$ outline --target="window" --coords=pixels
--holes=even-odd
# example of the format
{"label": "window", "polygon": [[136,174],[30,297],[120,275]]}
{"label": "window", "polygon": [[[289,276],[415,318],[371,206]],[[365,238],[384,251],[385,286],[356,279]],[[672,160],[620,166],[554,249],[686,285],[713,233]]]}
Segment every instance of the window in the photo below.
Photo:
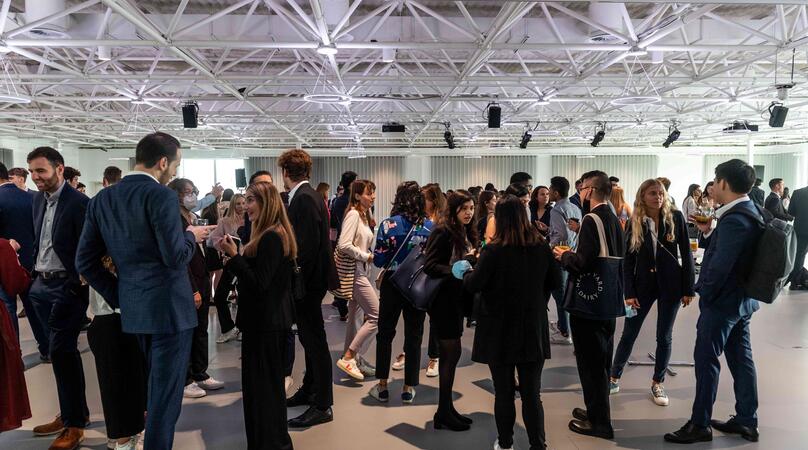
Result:
{"label": "window", "polygon": [[235,170],[240,168],[244,168],[244,159],[183,159],[179,168],[177,176],[192,180],[202,195],[210,191],[211,187],[219,182],[224,188],[236,189]]}

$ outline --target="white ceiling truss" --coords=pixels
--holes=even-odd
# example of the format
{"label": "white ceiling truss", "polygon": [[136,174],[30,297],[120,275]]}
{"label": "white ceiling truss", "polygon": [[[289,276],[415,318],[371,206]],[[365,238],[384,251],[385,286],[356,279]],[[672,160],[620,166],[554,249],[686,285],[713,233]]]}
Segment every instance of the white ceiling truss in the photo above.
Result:
{"label": "white ceiling truss", "polygon": [[[292,147],[338,149],[351,147],[423,149],[441,147],[447,122],[458,147],[516,147],[525,129],[538,129],[528,148],[585,146],[598,126],[607,127],[603,146],[659,146],[675,123],[682,134],[675,146],[736,145],[747,137],[720,132],[736,119],[760,125],[754,141],[769,144],[806,142],[808,135],[808,6],[806,0],[756,1],[751,0],[693,1],[558,2],[399,0],[0,0],[0,57],[5,68],[0,85],[0,94],[14,92],[31,103],[0,103],[0,135],[33,136],[107,148],[131,146],[143,133],[157,129],[174,134],[195,148],[278,149]],[[775,85],[792,82],[785,105],[790,108],[785,128],[768,128],[767,108],[778,97]],[[188,101],[198,102],[200,129],[183,129],[181,108]],[[350,96],[349,104],[316,104],[303,99],[314,92]],[[489,130],[483,113],[491,101],[502,106],[502,128]],[[611,103],[628,92],[660,99],[654,104],[622,106]],[[381,125],[398,121],[408,129],[401,137],[382,136]],[[337,54],[323,55],[317,47],[334,47]]]}

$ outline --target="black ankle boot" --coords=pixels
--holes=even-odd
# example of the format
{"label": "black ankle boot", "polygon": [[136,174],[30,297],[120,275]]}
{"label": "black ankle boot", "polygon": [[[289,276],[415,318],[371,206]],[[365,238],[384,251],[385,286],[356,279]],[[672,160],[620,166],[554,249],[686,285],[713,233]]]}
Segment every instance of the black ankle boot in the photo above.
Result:
{"label": "black ankle boot", "polygon": [[439,412],[434,415],[433,420],[433,425],[436,430],[446,429],[457,432],[462,431],[466,431],[470,429],[470,425],[462,422],[451,413],[447,414],[441,413]]}
{"label": "black ankle boot", "polygon": [[452,415],[456,418],[461,422],[469,425],[473,424],[473,421],[470,417],[460,414],[453,406],[451,410]]}

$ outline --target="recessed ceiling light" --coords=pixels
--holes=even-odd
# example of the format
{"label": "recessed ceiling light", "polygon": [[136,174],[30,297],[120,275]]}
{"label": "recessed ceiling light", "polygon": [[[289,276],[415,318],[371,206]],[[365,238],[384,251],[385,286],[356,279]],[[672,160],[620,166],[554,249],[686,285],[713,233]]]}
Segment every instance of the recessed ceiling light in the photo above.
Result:
{"label": "recessed ceiling light", "polygon": [[138,97],[138,98],[130,100],[130,103],[136,105],[143,105],[147,103],[142,97]]}
{"label": "recessed ceiling light", "polygon": [[544,106],[545,105],[549,105],[550,103],[551,102],[543,97],[541,97],[536,101],[536,105]]}
{"label": "recessed ceiling light", "polygon": [[338,94],[307,94],[303,96],[304,100],[308,102],[328,104],[346,104],[351,102],[351,96],[343,94]]}
{"label": "recessed ceiling light", "polygon": [[320,44],[317,49],[317,53],[327,56],[332,56],[337,54],[338,50],[334,44],[327,44],[329,45]]}

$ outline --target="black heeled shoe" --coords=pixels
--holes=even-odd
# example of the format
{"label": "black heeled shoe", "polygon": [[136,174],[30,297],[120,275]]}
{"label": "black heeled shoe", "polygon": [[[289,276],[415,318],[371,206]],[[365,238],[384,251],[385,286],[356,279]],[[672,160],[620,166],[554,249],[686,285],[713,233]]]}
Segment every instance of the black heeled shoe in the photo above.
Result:
{"label": "black heeled shoe", "polygon": [[451,411],[452,415],[461,422],[465,424],[469,425],[473,424],[473,420],[470,417],[460,414],[456,409],[452,408]]}
{"label": "black heeled shoe", "polygon": [[446,416],[436,413],[433,418],[433,425],[436,430],[446,429],[457,432],[470,430],[470,425],[462,422],[458,419],[452,414],[446,415]]}

